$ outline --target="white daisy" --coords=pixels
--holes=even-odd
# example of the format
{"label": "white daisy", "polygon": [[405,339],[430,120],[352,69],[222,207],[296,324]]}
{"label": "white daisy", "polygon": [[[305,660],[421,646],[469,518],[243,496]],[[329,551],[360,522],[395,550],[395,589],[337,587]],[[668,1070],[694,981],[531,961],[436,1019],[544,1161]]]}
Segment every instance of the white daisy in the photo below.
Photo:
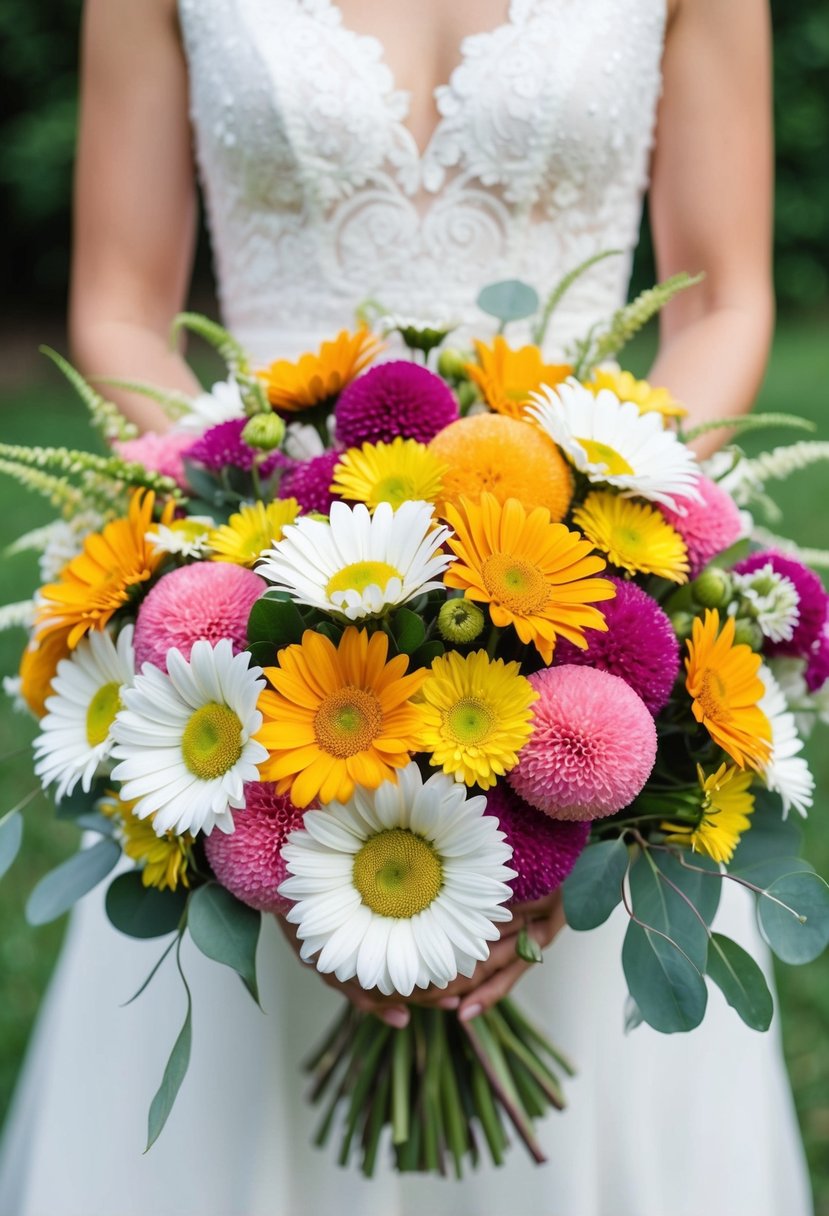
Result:
{"label": "white daisy", "polygon": [[[310,424],[297,422],[292,422],[287,425],[283,447],[286,454],[292,459],[303,462],[310,460],[325,453],[326,447],[317,428]],[[328,420],[328,424],[333,423],[334,419],[333,413]],[[329,432],[333,428],[329,424]]]}
{"label": "white daisy", "polygon": [[411,763],[399,772],[397,783],[386,782],[373,792],[360,787],[348,804],[331,803],[323,810],[306,812],[303,830],[292,832],[281,852],[290,875],[280,886],[279,893],[295,901],[286,918],[297,926],[302,958],[307,961],[317,954],[316,968],[343,981],[356,977],[363,988],[409,996],[415,987],[445,986],[460,974],[468,977],[489,954],[488,942],[498,939],[497,923],[510,921],[511,913],[502,905],[512,896],[508,882],[516,873],[506,865],[513,853],[494,817],[485,814],[486,800],[482,795],[466,798],[466,789],[441,772],[424,781],[416,764]]}
{"label": "white daisy", "polygon": [[785,576],[775,571],[771,562],[747,573],[733,575],[734,586],[740,598],[740,602],[733,605],[734,611],[739,611],[755,620],[764,635],[773,642],[789,641],[799,620],[799,596],[793,582]]}
{"label": "white daisy", "polygon": [[137,800],[133,811],[140,819],[154,815],[153,826],[159,837],[167,831],[209,834],[216,827],[229,834],[234,828],[231,810],[244,807],[243,783],[260,780],[257,766],[269,757],[266,749],[252,737],[261,727],[262,717],[255,706],[264,684],[259,667],[250,667],[248,653],[233,654],[231,642],[225,638],[214,646],[202,638],[194,644],[188,663],[176,648],[167,654],[168,675],[146,662],[132,689],[123,690],[124,706],[113,723],[114,757],[121,761],[113,771],[113,778],[122,782],[121,796],[124,801]]}
{"label": "white daisy", "polygon": [[238,385],[232,377],[227,380],[215,383],[209,391],[198,395],[191,402],[190,412],[182,416],[176,423],[176,430],[188,433],[199,434],[219,424],[245,417],[245,408]]}
{"label": "white daisy", "polygon": [[34,742],[35,772],[45,788],[54,782],[56,800],[71,793],[79,781],[84,792],[89,792],[94,777],[111,752],[113,745],[112,726],[126,691],[134,679],[135,665],[132,637],[132,625],[123,628],[116,642],[108,631],[91,631],[66,660],[61,660],[52,683],[52,693],[45,702],[47,712],[40,723],[40,733]]}
{"label": "white daisy", "polygon": [[802,738],[808,739],[817,723],[829,726],[829,680],[815,693],[810,691],[805,679],[806,660],[799,657],[776,657],[770,661],[770,668],[785,697],[789,710],[793,713],[798,732]]}
{"label": "white daisy", "polygon": [[758,706],[769,720],[771,727],[771,756],[761,774],[767,786],[782,798],[784,818],[793,806],[804,817],[813,802],[815,782],[804,757],[800,755],[804,743],[798,734],[794,716],[787,706],[786,699],[770,668],[763,663],[758,674],[766,690]]}
{"label": "white daisy", "polygon": [[389,503],[380,503],[372,516],[364,504],[352,506],[337,502],[332,505],[328,522],[305,517],[285,528],[282,538],[265,554],[255,570],[300,603],[357,620],[411,600],[420,593],[442,585],[439,579],[454,558],[438,551],[451,532],[444,524],[436,527],[431,504],[411,501],[403,503],[395,512]]}
{"label": "white daisy", "polygon": [[178,520],[174,520],[170,525],[158,523],[144,535],[156,553],[160,552],[183,557],[202,557],[209,549],[209,540],[210,532],[215,526],[214,520],[206,516],[192,516]]}
{"label": "white daisy", "polygon": [[553,388],[545,387],[530,395],[533,402],[526,411],[563,451],[577,469],[592,482],[612,485],[626,492],[678,509],[673,496],[697,498],[698,463],[692,451],[679,441],[673,431],[665,429],[659,412],[641,413],[633,402],[623,402],[610,390],[602,389],[595,395],[572,378]]}

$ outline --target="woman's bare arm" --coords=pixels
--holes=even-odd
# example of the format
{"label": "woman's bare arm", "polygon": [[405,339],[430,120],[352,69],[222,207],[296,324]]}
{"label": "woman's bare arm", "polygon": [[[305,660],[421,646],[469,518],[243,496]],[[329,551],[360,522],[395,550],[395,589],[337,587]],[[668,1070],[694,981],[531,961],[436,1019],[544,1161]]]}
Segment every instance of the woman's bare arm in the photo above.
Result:
{"label": "woman's bare arm", "polygon": [[[187,391],[195,391],[198,385],[182,357],[168,348],[169,322],[185,301],[193,253],[196,208],[187,99],[187,78],[173,0],[86,0],[83,23],[80,121],[75,189],[74,245],[70,299],[70,339],[77,362],[85,374],[136,378]],[[145,399],[121,393],[118,404],[144,429],[164,430],[169,423],[159,407]]]}
{"label": "woman's bare arm", "polygon": [[[772,151],[770,28],[767,1],[676,0],[664,55],[664,89],[658,117],[650,206],[659,277],[664,278],[681,270],[705,272],[703,283],[678,297],[663,313],[659,356],[650,375],[653,383],[666,385],[686,405],[694,422],[748,411],[761,382],[770,340],[774,312],[771,269]],[[699,447],[708,452],[724,440],[724,432],[718,432]]]}

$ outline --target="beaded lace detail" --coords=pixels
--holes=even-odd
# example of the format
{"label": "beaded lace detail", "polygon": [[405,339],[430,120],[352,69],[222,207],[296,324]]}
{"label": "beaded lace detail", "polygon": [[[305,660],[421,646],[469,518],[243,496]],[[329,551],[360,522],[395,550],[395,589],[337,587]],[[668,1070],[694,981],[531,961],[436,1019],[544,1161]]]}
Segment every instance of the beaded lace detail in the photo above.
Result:
{"label": "beaded lace detail", "polygon": [[260,360],[290,354],[350,323],[357,303],[369,296],[406,315],[448,312],[482,335],[492,327],[473,304],[484,283],[515,276],[534,284],[542,295],[572,266],[603,249],[620,249],[623,255],[595,266],[571,291],[550,335],[549,353],[555,353],[590,325],[605,318],[623,299],[637,235],[659,91],[665,0],[512,0],[503,24],[463,39],[458,67],[435,94],[440,119],[422,154],[406,124],[410,97],[396,87],[378,39],[349,31],[334,0],[178,0],[191,80],[191,108],[225,321]]}

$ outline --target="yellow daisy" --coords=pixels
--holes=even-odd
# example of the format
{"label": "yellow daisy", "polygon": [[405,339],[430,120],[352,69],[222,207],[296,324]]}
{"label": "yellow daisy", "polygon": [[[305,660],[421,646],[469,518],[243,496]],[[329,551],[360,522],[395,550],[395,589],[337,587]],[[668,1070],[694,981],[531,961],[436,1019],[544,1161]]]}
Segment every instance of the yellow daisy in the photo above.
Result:
{"label": "yellow daisy", "polygon": [[143,886],[160,889],[176,890],[179,885],[186,887],[190,885],[189,868],[192,864],[192,849],[195,837],[186,832],[180,835],[168,831],[159,837],[152,826],[153,816],[141,820],[132,812],[136,802],[125,801],[113,795],[99,801],[98,810],[111,817],[117,815],[120,819],[120,835],[124,853],[140,865]]}
{"label": "yellow daisy", "polygon": [[372,511],[382,502],[389,502],[395,509],[408,500],[436,502],[442,494],[442,478],[448,467],[434,455],[427,446],[413,439],[398,436],[392,442],[364,443],[361,448],[352,448],[344,452],[334,470],[331,492],[344,499],[365,502]]}
{"label": "yellow daisy", "polygon": [[272,754],[260,768],[262,779],[276,781],[278,793],[289,791],[294,804],[303,808],[313,800],[346,802],[357,785],[376,790],[383,781],[396,780],[396,771],[408,763],[410,754],[421,746],[422,709],[410,700],[426,679],[427,671],[407,672],[409,658],[401,654],[387,662],[388,638],[380,631],[369,637],[365,631],[349,626],[336,647],[327,637],[307,629],[300,643],[289,646],[278,653],[279,666],[264,670],[274,690],[261,693],[258,706],[265,722],[256,737]]}
{"label": "yellow daisy", "polygon": [[239,512],[231,515],[227,524],[210,531],[208,545],[212,551],[212,560],[230,562],[247,567],[253,567],[263,552],[281,539],[285,527],[294,522],[300,510],[298,502],[293,498],[272,501],[266,506],[261,502],[241,505]]}
{"label": "yellow daisy", "polygon": [[605,553],[612,564],[632,573],[654,574],[678,583],[687,582],[689,567],[686,543],[655,507],[603,491],[596,491],[589,494],[585,502],[573,510],[573,522],[598,549]]}
{"label": "yellow daisy", "polygon": [[573,373],[571,365],[544,364],[541,350],[532,344],[518,349],[512,349],[501,335],[495,337],[491,347],[480,341],[474,342],[479,363],[467,363],[465,369],[471,380],[476,384],[489,407],[497,412],[520,420],[523,416],[523,407],[529,399],[531,392],[538,391],[542,385],[555,386]]}
{"label": "yellow daisy", "polygon": [[606,632],[607,627],[604,616],[594,603],[615,597],[615,587],[608,579],[592,577],[605,569],[605,563],[588,542],[562,524],[551,522],[549,511],[539,507],[528,512],[519,500],[512,498],[502,505],[493,495],[483,494],[477,503],[464,498],[446,509],[446,518],[455,534],[447,541],[457,558],[444,574],[445,585],[463,590],[466,598],[488,604],[491,619],[497,627],[513,626],[523,644],[534,644],[546,664],[551,661],[557,635],[561,635],[583,650],[588,645],[583,632],[587,627]]}
{"label": "yellow daisy", "polygon": [[702,798],[698,825],[666,823],[662,824],[663,830],[671,832],[668,841],[689,845],[693,851],[704,853],[718,863],[730,863],[741,836],[751,825],[750,817],[754,808],[754,797],[750,790],[753,774],[723,763],[716,772],[706,775],[701,766],[697,766],[698,777]]}
{"label": "yellow daisy", "polygon": [[[58,582],[44,586],[40,591],[43,603],[37,617],[38,637],[43,638],[55,631],[66,632],[68,648],[72,650],[90,629],[103,629],[116,611],[126,604],[137,587],[150,579],[166,555],[156,550],[148,536],[152,523],[155,494],[151,491],[137,491],[132,496],[127,517],[117,519],[105,525],[101,532],[89,534],[85,542],[83,551],[65,566]],[[171,499],[163,508],[160,524],[167,527],[172,521],[175,504]]]}
{"label": "yellow daisy", "polygon": [[728,617],[720,632],[719,612],[708,609],[703,620],[696,618],[693,623],[692,636],[688,641],[686,688],[692,698],[692,709],[695,719],[705,727],[712,738],[740,768],[760,768],[768,762],[771,748],[771,724],[759,706],[766,690],[758,673],[763,659],[746,645],[734,643],[735,619]]}
{"label": "yellow daisy", "polygon": [[345,330],[341,331],[335,340],[322,343],[318,352],[305,353],[296,361],[278,360],[258,373],[264,384],[268,398],[274,409],[289,413],[297,412],[331,400],[370,363],[382,347],[381,341],[364,326],[352,334]]}
{"label": "yellow daisy", "polygon": [[539,696],[521,673],[519,663],[491,659],[481,650],[465,656],[453,651],[435,659],[420,694],[424,704],[423,750],[431,753],[431,762],[457,781],[487,789],[517,763],[517,753],[532,733],[532,704]]}
{"label": "yellow daisy", "polygon": [[591,381],[585,382],[585,386],[596,394],[602,389],[610,389],[621,401],[630,401],[638,406],[640,413],[657,412],[665,419],[686,417],[687,410],[675,399],[667,388],[652,386],[647,380],[637,380],[630,372],[621,370],[595,369]]}

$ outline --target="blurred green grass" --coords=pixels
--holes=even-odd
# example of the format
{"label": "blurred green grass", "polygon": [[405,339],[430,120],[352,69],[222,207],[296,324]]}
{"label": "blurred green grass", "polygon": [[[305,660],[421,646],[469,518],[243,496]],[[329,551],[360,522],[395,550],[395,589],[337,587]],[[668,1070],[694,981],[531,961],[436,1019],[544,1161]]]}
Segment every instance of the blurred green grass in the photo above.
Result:
{"label": "blurred green grass", "polygon": [[[35,930],[26,927],[22,909],[35,880],[72,850],[77,836],[70,825],[55,821],[45,800],[39,796],[26,811],[26,836],[21,856],[0,887],[0,1121],[7,1107],[31,1025],[57,955],[63,930],[63,923]],[[779,1001],[786,1055],[813,1180],[818,1216],[829,1215],[829,974],[826,958],[804,968],[778,967]],[[802,414],[817,422],[821,438],[829,438],[829,326],[825,317],[783,323],[779,328],[758,409]],[[42,376],[24,388],[0,392],[0,427],[4,442],[89,446],[89,433],[82,407],[56,375],[44,365]],[[779,530],[808,546],[829,546],[827,469],[819,465],[774,489],[785,518]],[[5,699],[0,704],[0,814],[34,789],[28,747],[34,729],[26,718],[13,713]],[[815,808],[805,826],[805,851],[823,875],[829,877],[829,833],[826,829],[826,799],[829,792],[829,749],[819,731],[807,750],[820,789]],[[48,505],[0,476],[0,553],[19,534],[54,517]],[[28,597],[36,583],[36,560],[30,555],[20,555],[0,561],[0,604]],[[15,673],[23,640],[21,630],[0,633],[0,674]],[[641,375],[646,370],[654,344],[651,334],[632,347],[625,362]],[[792,432],[767,431],[746,441],[750,451],[791,439]]]}

